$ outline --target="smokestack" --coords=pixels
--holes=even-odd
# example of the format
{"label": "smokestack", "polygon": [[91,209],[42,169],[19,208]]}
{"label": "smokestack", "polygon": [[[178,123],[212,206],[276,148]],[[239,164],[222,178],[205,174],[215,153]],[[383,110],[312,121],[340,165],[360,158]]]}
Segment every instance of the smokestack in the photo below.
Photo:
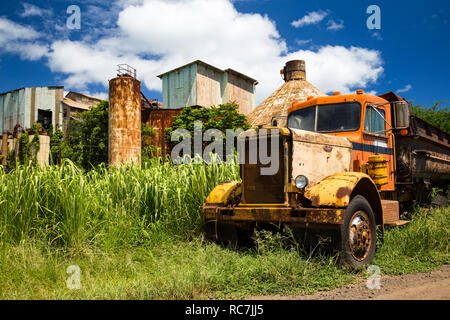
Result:
{"label": "smokestack", "polygon": [[281,74],[283,74],[285,82],[287,82],[293,80],[306,80],[306,74],[305,61],[303,60],[291,60],[286,63],[285,67],[281,70]]}

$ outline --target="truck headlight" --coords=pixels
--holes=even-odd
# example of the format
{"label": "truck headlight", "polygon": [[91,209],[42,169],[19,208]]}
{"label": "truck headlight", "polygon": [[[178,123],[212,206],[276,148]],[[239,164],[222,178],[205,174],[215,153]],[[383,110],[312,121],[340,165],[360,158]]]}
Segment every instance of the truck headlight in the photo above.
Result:
{"label": "truck headlight", "polygon": [[295,184],[298,189],[302,189],[306,187],[308,183],[308,180],[306,176],[300,175],[295,178]]}

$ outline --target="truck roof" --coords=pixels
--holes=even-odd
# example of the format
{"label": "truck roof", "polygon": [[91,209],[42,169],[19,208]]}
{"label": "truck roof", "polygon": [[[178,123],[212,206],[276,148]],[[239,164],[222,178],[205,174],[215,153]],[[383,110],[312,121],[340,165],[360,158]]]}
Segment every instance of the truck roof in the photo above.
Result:
{"label": "truck roof", "polygon": [[331,96],[317,97],[310,97],[305,101],[302,102],[294,101],[291,106],[288,110],[288,114],[293,111],[301,109],[320,104],[329,104],[347,102],[351,102],[356,101],[362,104],[367,101],[374,103],[379,103],[386,104],[390,102],[376,95],[367,94],[362,90],[357,90],[356,94],[351,94],[343,95],[336,93]]}

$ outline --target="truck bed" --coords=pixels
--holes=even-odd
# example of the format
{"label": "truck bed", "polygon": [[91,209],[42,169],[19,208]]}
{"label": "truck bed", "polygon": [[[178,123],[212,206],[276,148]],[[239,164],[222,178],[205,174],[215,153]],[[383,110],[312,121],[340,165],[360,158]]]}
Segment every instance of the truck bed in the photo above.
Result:
{"label": "truck bed", "polygon": [[[429,182],[435,184],[448,184],[450,180],[450,134],[415,116],[411,115],[407,135],[401,135],[399,130],[394,130],[395,138],[396,170],[397,172],[396,179],[396,183],[412,183],[422,181]],[[402,100],[407,101],[393,92],[389,92],[379,96],[391,102]]]}
{"label": "truck bed", "polygon": [[397,177],[397,182],[413,182],[417,180],[421,180],[428,181],[435,184],[442,184],[450,182],[450,151],[449,134],[415,116],[411,116],[410,121],[410,126],[408,130],[408,135],[403,136],[399,133],[396,133],[395,149],[396,153]]}

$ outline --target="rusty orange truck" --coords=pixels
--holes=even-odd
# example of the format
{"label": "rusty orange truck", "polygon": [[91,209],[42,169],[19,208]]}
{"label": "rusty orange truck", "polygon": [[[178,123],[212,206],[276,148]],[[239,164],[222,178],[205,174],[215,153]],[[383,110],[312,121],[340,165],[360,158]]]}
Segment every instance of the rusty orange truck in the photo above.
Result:
{"label": "rusty orange truck", "polygon": [[[215,187],[207,198],[202,210],[206,235],[210,238],[221,241],[235,241],[241,236],[251,234],[256,227],[273,225],[287,226],[299,236],[307,235],[327,239],[340,251],[341,260],[356,270],[371,262],[374,256],[377,238],[388,224],[397,226],[408,222],[400,219],[400,206],[414,201],[426,202],[431,186],[448,186],[450,178],[450,153],[449,134],[412,115],[408,102],[392,92],[378,96],[367,94],[358,89],[354,94],[342,95],[338,92],[326,97],[309,97],[305,102],[294,102],[288,111],[287,127],[275,127],[251,129],[238,136],[245,154],[240,166],[241,181],[226,182]],[[279,159],[278,171],[270,175],[261,175],[261,169],[267,167],[267,163],[249,161],[250,147],[255,140],[260,139],[263,131],[266,138],[275,137],[279,142],[277,152]],[[261,144],[254,144],[258,150]]]}

